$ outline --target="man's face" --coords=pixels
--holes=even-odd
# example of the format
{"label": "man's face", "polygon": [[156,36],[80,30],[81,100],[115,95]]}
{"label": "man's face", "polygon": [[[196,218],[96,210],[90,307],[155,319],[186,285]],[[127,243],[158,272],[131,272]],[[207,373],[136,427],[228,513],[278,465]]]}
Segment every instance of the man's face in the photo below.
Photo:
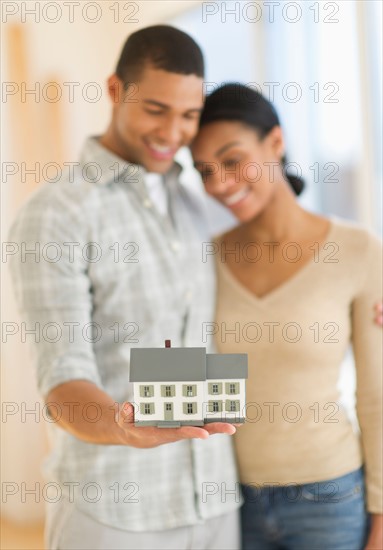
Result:
{"label": "man's face", "polygon": [[179,148],[189,144],[197,132],[199,119],[203,104],[203,79],[194,75],[182,75],[147,66],[143,70],[137,83],[124,90],[121,82],[114,74],[109,81],[109,89],[120,90],[114,101],[112,124],[108,133],[111,137],[107,145],[120,156],[130,162],[141,165],[149,172],[164,173],[168,171],[174,161],[174,157]]}

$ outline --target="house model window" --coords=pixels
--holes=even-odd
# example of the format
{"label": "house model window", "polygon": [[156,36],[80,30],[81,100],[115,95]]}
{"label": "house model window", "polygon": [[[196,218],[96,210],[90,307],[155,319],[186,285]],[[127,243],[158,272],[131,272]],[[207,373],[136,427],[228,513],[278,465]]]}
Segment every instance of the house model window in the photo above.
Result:
{"label": "house model window", "polygon": [[133,385],[135,409],[135,424],[144,426],[177,427],[183,425],[191,425],[200,426],[210,422],[225,422],[240,423],[245,421],[245,386],[247,375],[247,354],[207,354],[205,348],[172,348],[167,340],[164,348],[131,348],[130,373],[130,381]]}
{"label": "house model window", "polygon": [[161,385],[161,396],[164,397],[174,397],[175,395],[175,385]]}
{"label": "house model window", "polygon": [[238,394],[239,392],[239,384],[237,383],[228,383],[230,384],[226,384],[226,393],[231,394]]}
{"label": "house model window", "polygon": [[195,397],[197,394],[197,386],[195,385],[184,385],[183,388],[183,396],[188,397]]}
{"label": "house model window", "polygon": [[154,403],[142,403],[140,407],[141,414],[147,415],[156,413],[155,412],[155,408]]}
{"label": "house model window", "polygon": [[214,413],[217,412],[221,412],[222,410],[222,401],[210,401],[209,404],[209,410]]}
{"label": "house model window", "polygon": [[217,395],[222,394],[222,383],[210,383],[209,385],[208,383],[209,393],[210,394]]}

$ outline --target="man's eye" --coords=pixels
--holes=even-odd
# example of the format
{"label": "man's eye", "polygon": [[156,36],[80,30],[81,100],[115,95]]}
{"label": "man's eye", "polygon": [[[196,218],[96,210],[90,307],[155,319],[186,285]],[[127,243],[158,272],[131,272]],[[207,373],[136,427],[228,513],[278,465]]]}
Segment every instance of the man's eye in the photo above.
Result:
{"label": "man's eye", "polygon": [[146,112],[149,114],[154,115],[160,115],[164,112],[162,111],[148,110],[147,108]]}
{"label": "man's eye", "polygon": [[200,113],[198,112],[194,113],[186,113],[184,116],[185,119],[190,120],[198,120],[200,116]]}

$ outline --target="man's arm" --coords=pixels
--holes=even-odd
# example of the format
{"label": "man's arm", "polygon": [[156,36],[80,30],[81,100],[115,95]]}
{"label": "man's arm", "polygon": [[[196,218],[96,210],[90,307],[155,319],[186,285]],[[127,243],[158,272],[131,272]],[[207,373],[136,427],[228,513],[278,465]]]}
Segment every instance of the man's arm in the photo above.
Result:
{"label": "man's arm", "polygon": [[222,433],[233,435],[237,429],[230,424],[222,423],[212,423],[202,427],[159,428],[153,427],[134,427],[134,406],[129,403],[117,404],[112,398],[93,383],[86,380],[72,380],[59,385],[49,392],[46,400],[52,419],[56,420],[57,425],[76,437],[87,442],[97,444],[126,445],[138,448],[149,448],[186,439],[207,439],[211,434]]}

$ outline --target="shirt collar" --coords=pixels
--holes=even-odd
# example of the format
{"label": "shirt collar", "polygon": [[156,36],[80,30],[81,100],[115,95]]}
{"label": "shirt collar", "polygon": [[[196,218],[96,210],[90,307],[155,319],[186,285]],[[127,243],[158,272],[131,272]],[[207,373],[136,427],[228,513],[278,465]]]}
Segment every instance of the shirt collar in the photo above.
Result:
{"label": "shirt collar", "polygon": [[[126,183],[142,191],[146,191],[145,180],[146,170],[142,166],[128,162],[103,146],[100,142],[98,136],[92,136],[86,140],[80,155],[80,163],[86,171],[86,178],[98,185],[107,185],[113,183],[121,182]],[[171,168],[164,176],[166,183],[171,186],[180,184],[179,177],[184,168],[179,162],[174,162]]]}

